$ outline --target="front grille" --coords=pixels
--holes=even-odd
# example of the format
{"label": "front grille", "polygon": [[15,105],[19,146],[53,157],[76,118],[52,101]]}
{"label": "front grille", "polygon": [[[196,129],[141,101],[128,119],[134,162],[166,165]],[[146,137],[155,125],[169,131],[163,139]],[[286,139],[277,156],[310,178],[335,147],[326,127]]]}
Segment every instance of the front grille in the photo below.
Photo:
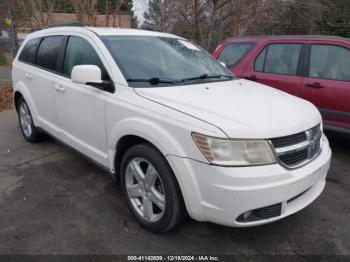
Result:
{"label": "front grille", "polygon": [[308,149],[304,149],[299,151],[289,153],[282,155],[279,156],[279,159],[285,164],[289,166],[296,165],[306,160],[308,156]]}
{"label": "front grille", "polygon": [[278,148],[281,147],[288,146],[302,142],[306,140],[306,133],[304,132],[300,132],[302,133],[299,133],[283,137],[275,138],[271,139],[271,141],[274,147]]}
{"label": "front grille", "polygon": [[295,168],[309,162],[313,159],[320,153],[321,149],[321,143],[322,132],[319,124],[309,130],[295,134],[282,137],[274,138],[270,139],[271,143],[275,150],[277,156],[282,164],[289,168]]}

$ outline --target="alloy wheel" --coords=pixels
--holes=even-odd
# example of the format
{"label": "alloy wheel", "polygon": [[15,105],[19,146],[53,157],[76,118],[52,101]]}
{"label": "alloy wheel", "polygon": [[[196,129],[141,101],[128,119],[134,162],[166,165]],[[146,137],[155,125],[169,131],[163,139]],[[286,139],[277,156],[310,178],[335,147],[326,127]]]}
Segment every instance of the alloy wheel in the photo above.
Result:
{"label": "alloy wheel", "polygon": [[31,136],[33,131],[32,128],[32,117],[31,117],[29,109],[26,103],[22,102],[24,103],[21,103],[19,111],[21,124],[21,127],[26,137],[30,137]]}
{"label": "alloy wheel", "polygon": [[155,168],[150,162],[143,158],[138,157],[131,159],[126,168],[126,180],[125,178],[126,187],[129,199],[135,211],[144,219],[149,222],[155,222],[161,219],[164,213],[166,202],[164,188],[163,184],[158,172]]}

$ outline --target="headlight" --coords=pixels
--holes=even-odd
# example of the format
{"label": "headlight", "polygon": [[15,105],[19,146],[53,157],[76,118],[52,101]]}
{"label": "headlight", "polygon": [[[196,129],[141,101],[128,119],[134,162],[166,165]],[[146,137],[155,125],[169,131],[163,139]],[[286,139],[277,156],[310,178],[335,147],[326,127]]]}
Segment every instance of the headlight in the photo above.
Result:
{"label": "headlight", "polygon": [[274,154],[270,146],[266,140],[235,140],[218,138],[208,137],[204,135],[193,133],[192,136],[195,142],[199,149],[209,162],[216,165],[227,166],[239,166],[262,165],[271,164],[276,163],[276,159]]}

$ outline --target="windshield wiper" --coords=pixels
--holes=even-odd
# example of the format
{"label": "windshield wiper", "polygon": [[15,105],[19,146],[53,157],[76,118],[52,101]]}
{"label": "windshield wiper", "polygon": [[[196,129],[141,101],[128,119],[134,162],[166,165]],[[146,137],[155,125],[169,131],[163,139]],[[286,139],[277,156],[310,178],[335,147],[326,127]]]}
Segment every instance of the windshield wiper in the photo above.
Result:
{"label": "windshield wiper", "polygon": [[207,79],[218,78],[225,77],[231,79],[235,78],[232,76],[221,74],[213,75],[203,74],[203,75],[187,78],[181,79],[180,82],[184,82],[196,80]]}
{"label": "windshield wiper", "polygon": [[176,80],[164,79],[158,78],[156,77],[152,77],[154,78],[144,79],[127,79],[128,82],[143,82],[148,83],[152,85],[157,85],[161,83],[172,84],[174,84],[180,82]]}

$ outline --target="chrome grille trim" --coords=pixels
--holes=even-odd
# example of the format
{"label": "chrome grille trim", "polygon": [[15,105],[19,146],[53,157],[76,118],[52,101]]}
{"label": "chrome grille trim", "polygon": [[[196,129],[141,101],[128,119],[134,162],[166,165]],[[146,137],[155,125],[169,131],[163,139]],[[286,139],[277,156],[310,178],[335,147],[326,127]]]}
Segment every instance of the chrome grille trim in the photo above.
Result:
{"label": "chrome grille trim", "polygon": [[280,164],[288,169],[293,169],[298,168],[310,162],[316,158],[321,152],[321,145],[322,133],[320,124],[310,129],[296,134],[283,137],[273,138],[269,140],[272,148]]}
{"label": "chrome grille trim", "polygon": [[280,156],[281,155],[287,154],[292,152],[296,152],[304,149],[308,147],[309,145],[310,144],[306,141],[296,144],[284,147],[278,148],[275,149],[276,153]]}

